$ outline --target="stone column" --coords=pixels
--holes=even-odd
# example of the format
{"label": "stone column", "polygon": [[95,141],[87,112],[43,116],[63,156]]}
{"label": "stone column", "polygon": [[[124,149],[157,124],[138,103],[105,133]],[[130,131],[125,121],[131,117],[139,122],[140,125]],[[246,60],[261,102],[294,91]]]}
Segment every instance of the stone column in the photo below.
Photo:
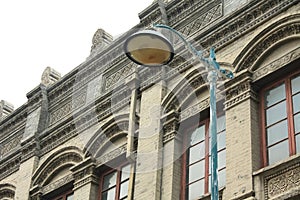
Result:
{"label": "stone column", "polygon": [[225,103],[226,107],[226,188],[224,192],[224,199],[255,199],[254,197],[253,178],[252,173],[260,167],[260,138],[258,120],[259,119],[258,112],[258,102],[256,92],[252,89],[250,76],[247,72],[234,79],[234,82],[230,82],[226,85],[227,89],[226,90],[227,98]]}
{"label": "stone column", "polygon": [[144,91],[142,93],[141,101],[140,118],[139,134],[138,143],[136,163],[136,172],[134,194],[134,199],[138,200],[145,199],[157,200],[160,199],[161,182],[162,148],[161,113],[161,100],[163,96],[163,92],[164,84],[162,80],[151,87]]}

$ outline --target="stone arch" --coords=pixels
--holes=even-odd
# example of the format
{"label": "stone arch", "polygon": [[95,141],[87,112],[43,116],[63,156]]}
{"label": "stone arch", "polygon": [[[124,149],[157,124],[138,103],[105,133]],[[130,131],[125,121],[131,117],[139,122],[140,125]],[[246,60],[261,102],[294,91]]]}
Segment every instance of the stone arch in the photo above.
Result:
{"label": "stone arch", "polygon": [[0,199],[3,200],[13,200],[15,195],[15,191],[16,187],[10,184],[6,183],[4,184],[0,184]]}
{"label": "stone arch", "polygon": [[55,152],[50,155],[36,170],[33,175],[32,179],[33,185],[45,186],[46,185],[59,173],[63,170],[69,170],[70,168],[83,160],[83,156],[82,152],[79,148],[72,146],[68,147],[66,147]]}
{"label": "stone arch", "polygon": [[[124,141],[123,140],[127,138],[128,130],[128,123],[129,115],[130,114],[127,113],[123,114],[112,116],[108,119],[106,123],[101,126],[96,132],[92,138],[91,138],[87,144],[84,149],[85,155],[86,157],[90,156],[94,157],[98,157],[108,151],[109,151],[109,148],[114,148],[120,146],[119,142],[124,143]],[[114,144],[116,145],[111,145]]]}
{"label": "stone arch", "polygon": [[235,72],[239,72],[245,69],[254,70],[259,64],[275,47],[285,43],[290,40],[297,38],[300,39],[300,14],[296,14],[284,18],[277,21],[262,31],[251,41],[249,43],[241,52],[237,57],[233,63],[233,66],[235,66]]}
{"label": "stone arch", "polygon": [[162,102],[162,107],[166,113],[167,113],[173,110],[173,111],[180,112],[182,108],[187,106],[192,100],[195,95],[197,95],[203,91],[207,89],[208,85],[206,82],[205,78],[202,76],[206,77],[206,73],[200,73],[199,69],[196,68],[194,69],[179,80],[175,87],[166,95]]}

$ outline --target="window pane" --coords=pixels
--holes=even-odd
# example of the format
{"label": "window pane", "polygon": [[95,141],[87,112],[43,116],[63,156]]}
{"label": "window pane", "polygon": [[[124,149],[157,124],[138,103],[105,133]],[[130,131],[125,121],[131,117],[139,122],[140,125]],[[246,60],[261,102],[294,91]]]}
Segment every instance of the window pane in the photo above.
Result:
{"label": "window pane", "polygon": [[300,93],[294,96],[293,97],[293,113],[296,113],[300,111]]}
{"label": "window pane", "polygon": [[224,168],[226,165],[226,150],[222,150],[224,151],[218,152],[218,169]]}
{"label": "window pane", "polygon": [[101,200],[115,200],[115,188],[113,188],[109,190],[103,193],[102,192],[102,196]]}
{"label": "window pane", "polygon": [[116,183],[117,172],[113,172],[109,174],[104,177],[103,185],[102,189],[105,190],[117,184]]}
{"label": "window pane", "polygon": [[121,187],[120,190],[120,198],[123,198],[127,196],[128,194],[128,187],[129,181],[125,181],[127,182],[122,183],[120,187]]}
{"label": "window pane", "polygon": [[217,132],[222,132],[220,131],[225,130],[226,123],[225,122],[225,115],[223,115],[217,118]]}
{"label": "window pane", "polygon": [[218,186],[221,187],[225,186],[226,184],[226,169],[224,169],[218,172]]}
{"label": "window pane", "polygon": [[200,162],[190,166],[189,167],[188,175],[189,179],[187,182],[190,183],[204,177],[205,168],[204,161],[204,160]]}
{"label": "window pane", "polygon": [[218,134],[218,138],[217,142],[219,143],[217,143],[218,147],[218,152],[221,148],[222,149],[226,147],[226,132],[224,131]]}
{"label": "window pane", "polygon": [[285,93],[285,85],[283,84],[266,92],[265,97],[265,106],[268,107],[286,98]]}
{"label": "window pane", "polygon": [[288,137],[288,129],[287,120],[286,120],[274,125],[267,129],[267,142],[268,140],[267,146],[269,146],[284,139]]}
{"label": "window pane", "polygon": [[286,101],[284,101],[266,110],[266,118],[267,126],[268,126],[285,118],[286,118],[287,114],[286,113]]}
{"label": "window pane", "polygon": [[269,148],[268,150],[269,162],[270,165],[276,162],[284,159],[288,157],[289,157],[289,151],[288,142],[287,140]]}
{"label": "window pane", "polygon": [[190,145],[196,144],[197,143],[205,139],[205,125],[203,125],[199,127],[191,134],[190,141]]}
{"label": "window pane", "polygon": [[194,146],[189,149],[189,164],[194,163],[196,161],[203,159],[205,154],[205,143],[203,142],[201,143],[200,143],[195,146]]}
{"label": "window pane", "polygon": [[299,153],[300,153],[300,134],[296,135],[296,152]]}
{"label": "window pane", "polygon": [[204,194],[204,179],[201,180],[192,184],[188,186],[188,198],[186,199],[190,200],[193,200],[198,199],[196,198]]}
{"label": "window pane", "polygon": [[73,194],[71,194],[67,196],[67,200],[73,200]]}
{"label": "window pane", "polygon": [[300,114],[298,114],[294,116],[294,123],[295,129],[295,133],[299,133],[300,131]]}
{"label": "window pane", "polygon": [[123,167],[121,173],[121,182],[129,178],[130,176],[130,165],[126,165],[128,166]]}
{"label": "window pane", "polygon": [[300,91],[300,76],[297,77],[293,79],[292,79],[291,83],[292,81],[292,94],[294,94]]}

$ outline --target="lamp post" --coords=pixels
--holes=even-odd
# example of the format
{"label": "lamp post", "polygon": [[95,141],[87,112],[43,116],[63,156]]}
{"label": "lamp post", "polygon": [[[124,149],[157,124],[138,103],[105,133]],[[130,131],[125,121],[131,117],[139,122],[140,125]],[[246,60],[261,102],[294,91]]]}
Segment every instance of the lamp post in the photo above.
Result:
{"label": "lamp post", "polygon": [[[217,148],[217,125],[216,102],[216,85],[218,77],[220,76],[231,79],[233,78],[233,73],[230,71],[225,69],[221,69],[219,63],[216,61],[214,49],[212,47],[210,50],[210,54],[208,58],[204,57],[201,51],[196,50],[183,36],[183,35],[174,29],[166,25],[158,24],[153,26],[155,27],[167,29],[176,34],[183,41],[185,45],[192,54],[199,58],[199,60],[203,63],[205,67],[208,72],[207,78],[209,83],[210,89],[210,122],[211,144],[211,200],[218,200],[218,178],[217,171],[218,167]],[[124,46],[124,50],[128,58],[137,64],[150,67],[159,67],[167,64],[171,62],[174,56],[174,49],[171,43],[165,36],[158,32],[153,30],[144,30],[136,33],[130,36],[125,42]]]}

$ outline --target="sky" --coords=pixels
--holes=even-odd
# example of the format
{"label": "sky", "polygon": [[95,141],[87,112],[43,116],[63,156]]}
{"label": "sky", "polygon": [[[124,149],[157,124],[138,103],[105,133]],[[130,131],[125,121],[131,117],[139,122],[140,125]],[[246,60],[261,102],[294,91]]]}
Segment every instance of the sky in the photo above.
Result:
{"label": "sky", "polygon": [[122,34],[134,26],[139,23],[138,13],[142,11],[154,1],[152,0],[50,0],[12,0],[6,1],[4,0],[0,2],[0,67],[0,100],[4,100],[13,104],[15,109],[27,102],[26,94],[40,84],[41,80],[41,76],[46,67],[51,67],[62,74],[62,76],[66,74],[79,65],[89,56],[92,43],[92,38],[97,29],[101,28],[115,37]]}

